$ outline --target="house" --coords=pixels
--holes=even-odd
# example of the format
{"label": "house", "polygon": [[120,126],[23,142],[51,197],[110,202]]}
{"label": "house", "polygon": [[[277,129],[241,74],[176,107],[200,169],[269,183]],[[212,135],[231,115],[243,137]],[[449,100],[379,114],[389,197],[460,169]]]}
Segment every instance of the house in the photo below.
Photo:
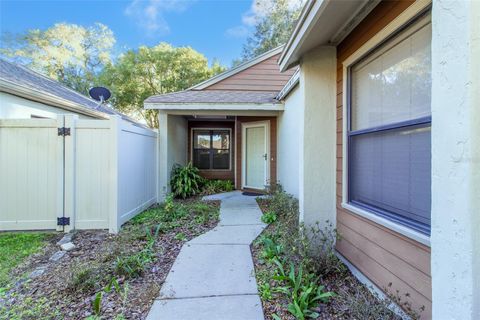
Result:
{"label": "house", "polygon": [[184,91],[149,97],[144,104],[146,109],[159,109],[159,198],[168,191],[170,174],[173,165],[191,162],[200,169],[201,176],[213,179],[228,179],[233,181],[237,189],[263,189],[272,182],[277,181],[277,117],[284,109],[283,105],[276,97],[295,71],[294,69],[281,73],[277,64],[282,47],[270,51]]}
{"label": "house", "polygon": [[104,105],[68,88],[61,84],[31,70],[0,59],[0,230],[35,230],[56,229],[60,231],[68,231],[72,229],[108,229],[112,232],[117,232],[122,224],[147,207],[157,202],[156,176],[157,132]]}
{"label": "house", "polygon": [[[342,237],[336,244],[337,252],[357,277],[380,292],[397,294],[425,319],[480,319],[480,313],[480,174],[480,97],[479,93],[480,47],[480,2],[471,1],[312,1],[307,2],[291,37],[285,46],[185,91],[146,99],[145,107],[160,109],[159,192],[167,191],[171,165],[191,161],[202,168],[204,176],[233,179],[238,189],[262,189],[276,180],[299,199],[301,220],[308,225],[315,222],[334,221]],[[278,70],[272,63],[278,58]],[[265,75],[275,75],[275,80]]]}

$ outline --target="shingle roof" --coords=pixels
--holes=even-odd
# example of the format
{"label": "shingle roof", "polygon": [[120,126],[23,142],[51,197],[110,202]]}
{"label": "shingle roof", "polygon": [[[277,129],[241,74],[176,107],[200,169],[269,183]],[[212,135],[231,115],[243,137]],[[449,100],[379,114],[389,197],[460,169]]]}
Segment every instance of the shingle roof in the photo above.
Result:
{"label": "shingle roof", "polygon": [[50,94],[56,97],[61,98],[80,105],[84,107],[95,111],[102,112],[109,115],[119,115],[124,119],[134,123],[138,123],[137,122],[125,115],[115,110],[104,105],[98,106],[98,102],[71,89],[54,80],[44,76],[25,67],[0,59],[0,79],[8,81],[22,87],[35,90],[44,93]]}
{"label": "shingle roof", "polygon": [[245,104],[249,103],[256,104],[274,104],[281,103],[275,99],[277,92],[249,91],[239,91],[217,90],[187,90],[183,91],[153,96],[146,99],[144,103],[163,103],[167,104],[198,103],[206,103]]}

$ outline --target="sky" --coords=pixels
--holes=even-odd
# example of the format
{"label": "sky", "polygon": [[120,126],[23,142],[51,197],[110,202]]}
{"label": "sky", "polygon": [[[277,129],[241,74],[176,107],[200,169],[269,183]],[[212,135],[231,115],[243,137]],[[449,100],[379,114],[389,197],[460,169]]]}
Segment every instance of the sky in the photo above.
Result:
{"label": "sky", "polygon": [[59,22],[73,23],[84,26],[90,26],[97,22],[107,25],[114,33],[117,42],[115,48],[117,54],[129,49],[135,49],[142,45],[152,46],[162,42],[168,42],[175,46],[189,46],[202,53],[211,61],[218,59],[224,66],[230,66],[233,60],[241,56],[242,47],[248,36],[252,32],[255,21],[264,14],[259,7],[254,5],[255,0],[97,0],[58,0],[54,1],[34,0],[0,0],[0,31],[13,34],[23,33],[30,29],[45,29]]}

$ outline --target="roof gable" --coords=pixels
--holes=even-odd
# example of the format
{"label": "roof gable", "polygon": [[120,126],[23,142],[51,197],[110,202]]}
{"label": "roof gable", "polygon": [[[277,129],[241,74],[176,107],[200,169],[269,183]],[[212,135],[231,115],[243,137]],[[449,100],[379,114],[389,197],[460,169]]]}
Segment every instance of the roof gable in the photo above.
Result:
{"label": "roof gable", "polygon": [[281,73],[277,61],[284,46],[282,46],[267,52],[234,68],[205,81],[189,89],[192,90],[218,90],[241,91],[258,91],[279,92],[291,77],[295,70],[291,70]]}

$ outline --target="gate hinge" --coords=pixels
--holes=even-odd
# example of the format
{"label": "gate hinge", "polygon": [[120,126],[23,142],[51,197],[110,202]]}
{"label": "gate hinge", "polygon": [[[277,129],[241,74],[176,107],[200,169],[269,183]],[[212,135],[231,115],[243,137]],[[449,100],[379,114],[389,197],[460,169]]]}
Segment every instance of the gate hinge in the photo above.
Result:
{"label": "gate hinge", "polygon": [[59,226],[63,226],[70,225],[70,218],[68,217],[57,217],[57,225]]}
{"label": "gate hinge", "polygon": [[70,136],[70,128],[62,127],[60,128],[58,128],[58,136]]}

